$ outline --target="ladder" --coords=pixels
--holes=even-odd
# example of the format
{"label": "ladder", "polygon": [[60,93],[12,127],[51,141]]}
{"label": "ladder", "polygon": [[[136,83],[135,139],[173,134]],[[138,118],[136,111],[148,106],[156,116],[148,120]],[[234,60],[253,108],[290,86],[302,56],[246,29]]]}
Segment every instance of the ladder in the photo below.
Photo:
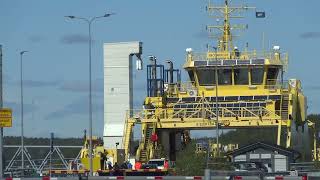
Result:
{"label": "ladder", "polygon": [[124,138],[123,143],[123,147],[125,150],[126,158],[127,156],[130,151],[130,145],[132,134],[133,123],[126,123]]}
{"label": "ladder", "polygon": [[140,162],[147,162],[149,158],[148,156],[148,152],[147,148],[150,143],[151,143],[150,141],[153,129],[152,125],[147,125],[146,130],[145,138],[144,142],[145,142],[143,149],[140,150]]}
{"label": "ladder", "polygon": [[282,94],[281,110],[281,119],[285,120],[288,119],[288,115],[289,101],[289,96],[288,94],[284,94],[283,96]]}

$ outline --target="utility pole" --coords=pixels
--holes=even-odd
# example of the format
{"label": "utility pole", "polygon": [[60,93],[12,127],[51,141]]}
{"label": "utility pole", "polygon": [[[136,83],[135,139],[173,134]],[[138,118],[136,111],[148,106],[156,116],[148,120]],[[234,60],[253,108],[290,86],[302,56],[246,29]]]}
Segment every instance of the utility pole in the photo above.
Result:
{"label": "utility pole", "polygon": [[115,14],[116,13],[106,13],[105,15],[101,16],[97,16],[90,18],[91,19],[81,17],[73,16],[64,16],[67,18],[72,19],[76,19],[84,21],[88,24],[88,29],[89,43],[88,41],[89,49],[89,66],[88,64],[89,70],[89,168],[90,172],[89,175],[92,176],[93,176],[93,155],[92,157],[93,152],[92,135],[93,127],[92,113],[92,67],[91,69],[92,63],[92,56],[91,58],[92,50],[92,41],[91,26],[94,21],[98,19],[108,17]]}
{"label": "utility pole", "polygon": [[21,164],[22,174],[24,177],[24,115],[23,92],[23,54],[29,51],[21,51],[20,54],[20,89],[21,107]]}
{"label": "utility pole", "polygon": [[[4,165],[3,162],[4,162],[3,155],[3,127],[0,127],[0,179],[3,179],[4,172],[3,174]],[[3,80],[2,75],[2,45],[0,45],[0,109],[4,108],[3,107],[3,83],[2,78]]]}
{"label": "utility pole", "polygon": [[54,133],[51,133],[50,136],[50,159],[49,174],[51,178],[52,164],[52,155],[54,150],[53,141],[54,137]]}

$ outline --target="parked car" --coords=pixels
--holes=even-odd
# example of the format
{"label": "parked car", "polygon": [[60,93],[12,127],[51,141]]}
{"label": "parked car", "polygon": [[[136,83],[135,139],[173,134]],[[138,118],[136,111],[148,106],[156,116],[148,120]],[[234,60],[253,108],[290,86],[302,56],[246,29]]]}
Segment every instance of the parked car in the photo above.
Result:
{"label": "parked car", "polygon": [[235,171],[257,171],[268,172],[268,168],[261,162],[237,162],[233,164],[233,165],[235,169]]}
{"label": "parked car", "polygon": [[157,169],[157,164],[143,164],[141,168],[142,169]]}
{"label": "parked car", "polygon": [[[169,168],[169,166],[168,168],[169,164],[168,160],[164,159],[166,158],[162,158],[160,159],[153,159],[149,160],[148,164],[155,164],[157,165],[157,169],[162,169]],[[165,167],[166,165],[167,167]]]}

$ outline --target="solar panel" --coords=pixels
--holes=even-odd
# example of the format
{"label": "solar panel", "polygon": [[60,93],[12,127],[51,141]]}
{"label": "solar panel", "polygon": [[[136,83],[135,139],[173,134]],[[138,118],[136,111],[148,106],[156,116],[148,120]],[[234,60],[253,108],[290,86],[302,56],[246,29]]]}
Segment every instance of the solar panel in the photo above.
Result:
{"label": "solar panel", "polygon": [[280,100],[281,98],[281,96],[279,95],[269,95],[269,98],[267,99],[274,100]]}
{"label": "solar panel", "polygon": [[250,63],[250,61],[248,60],[237,60],[237,64],[240,65],[249,65]]}
{"label": "solar panel", "polygon": [[265,64],[265,60],[263,59],[253,59],[252,62],[252,64],[261,64],[259,65],[264,64]]}
{"label": "solar panel", "polygon": [[267,96],[254,96],[254,100],[266,100],[267,98]]}
{"label": "solar panel", "polygon": [[245,65],[261,65],[265,64],[265,59],[254,59],[250,60],[220,60],[202,61],[194,61],[194,66],[198,67],[205,66],[228,66]]}
{"label": "solar panel", "polygon": [[194,61],[194,66],[207,66],[207,61]]}
{"label": "solar panel", "polygon": [[223,60],[223,65],[236,65],[236,60]]}
{"label": "solar panel", "polygon": [[210,61],[209,60],[208,65],[211,66],[221,65],[221,60],[216,60],[218,61]]}

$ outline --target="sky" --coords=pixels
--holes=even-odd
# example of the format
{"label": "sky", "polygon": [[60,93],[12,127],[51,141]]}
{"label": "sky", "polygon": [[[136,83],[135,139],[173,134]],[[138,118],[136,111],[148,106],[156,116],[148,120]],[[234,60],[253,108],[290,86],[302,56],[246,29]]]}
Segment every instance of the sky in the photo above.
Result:
{"label": "sky", "polygon": [[[66,0],[1,0],[0,11],[0,43],[3,47],[4,97],[4,106],[14,109],[13,127],[5,128],[4,135],[9,136],[19,136],[21,127],[20,104],[20,51],[29,50],[23,57],[24,117],[25,137],[48,137],[52,131],[58,137],[81,137],[88,124],[88,27],[86,23],[78,20],[70,20],[63,17],[67,15],[71,15],[88,18],[112,12],[116,15],[94,21],[92,31],[93,37],[92,62],[93,98],[93,134],[103,136],[103,43],[130,41],[143,41],[143,58],[147,59],[148,55],[155,55],[161,63],[168,59],[172,59],[176,67],[181,67],[185,60],[185,48],[191,48],[198,52],[205,51],[207,43],[214,46],[216,40],[207,38],[205,29],[206,25],[217,23],[215,19],[209,18],[205,10],[207,0],[163,0],[159,1],[153,0]],[[248,24],[248,30],[237,33],[241,36],[236,39],[234,44],[242,49],[248,41],[250,48],[262,49],[262,33],[265,33],[265,47],[280,46],[282,51],[289,53],[289,72],[285,75],[287,79],[296,78],[302,80],[303,90],[308,98],[308,113],[320,113],[320,79],[317,75],[320,66],[319,55],[320,25],[318,11],[320,0],[299,1],[295,0],[248,0],[244,1],[234,0],[235,4],[244,3],[266,12],[266,19],[256,19],[254,10],[243,13],[247,18],[236,21],[238,23]],[[145,73],[134,71],[134,88],[135,96],[134,103],[137,107],[142,104],[146,89],[146,80]]]}

